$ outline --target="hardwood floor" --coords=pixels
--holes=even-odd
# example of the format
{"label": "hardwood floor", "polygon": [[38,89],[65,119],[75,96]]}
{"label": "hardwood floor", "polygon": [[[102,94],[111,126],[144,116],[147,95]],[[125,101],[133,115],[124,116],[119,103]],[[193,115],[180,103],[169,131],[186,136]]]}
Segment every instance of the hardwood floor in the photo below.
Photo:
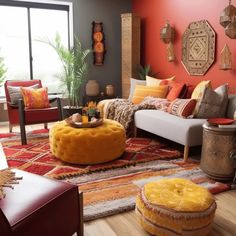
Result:
{"label": "hardwood floor", "polygon": [[[138,225],[136,220],[134,211],[128,211],[130,212],[123,213],[108,217],[92,221],[85,223],[84,231],[86,236],[147,236],[148,234],[142,230],[142,228]],[[212,231],[211,236],[236,236],[236,190],[233,190],[216,195],[215,196],[217,204],[217,209]],[[8,128],[7,124],[1,123],[0,126],[0,133],[8,132]],[[35,126],[27,126],[27,130],[32,130],[36,128],[43,128],[43,124],[42,126],[37,125]],[[12,131],[19,131],[18,126]]]}

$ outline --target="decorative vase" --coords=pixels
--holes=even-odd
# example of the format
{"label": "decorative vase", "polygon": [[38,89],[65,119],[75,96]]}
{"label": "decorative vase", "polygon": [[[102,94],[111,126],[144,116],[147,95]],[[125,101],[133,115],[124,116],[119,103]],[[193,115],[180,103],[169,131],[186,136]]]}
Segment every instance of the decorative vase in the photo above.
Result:
{"label": "decorative vase", "polygon": [[115,89],[113,85],[107,85],[106,88],[106,95],[109,97],[111,97],[115,95]]}
{"label": "decorative vase", "polygon": [[86,90],[86,95],[89,96],[95,96],[99,95],[99,85],[97,81],[95,80],[88,80],[88,82],[87,82],[85,90]]}

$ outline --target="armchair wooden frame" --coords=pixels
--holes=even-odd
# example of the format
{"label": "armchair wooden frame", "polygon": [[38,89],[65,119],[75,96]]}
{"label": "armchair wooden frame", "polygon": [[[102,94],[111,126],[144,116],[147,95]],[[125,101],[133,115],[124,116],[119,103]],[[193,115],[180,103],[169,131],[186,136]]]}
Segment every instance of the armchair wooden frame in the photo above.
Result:
{"label": "armchair wooden frame", "polygon": [[62,113],[61,102],[60,98],[57,98],[49,99],[50,104],[51,103],[56,101],[56,107],[37,109],[26,109],[24,105],[24,103],[22,99],[18,99],[18,102],[14,106],[12,105],[10,95],[8,90],[8,86],[17,87],[26,87],[30,86],[35,85],[37,84],[40,89],[42,86],[41,81],[39,80],[15,81],[11,80],[7,80],[5,83],[5,90],[7,103],[9,122],[9,131],[12,132],[12,129],[13,125],[20,125],[21,139],[22,145],[28,144],[27,143],[25,125],[36,124],[44,123],[44,127],[46,130],[47,126],[47,123],[62,120]]}

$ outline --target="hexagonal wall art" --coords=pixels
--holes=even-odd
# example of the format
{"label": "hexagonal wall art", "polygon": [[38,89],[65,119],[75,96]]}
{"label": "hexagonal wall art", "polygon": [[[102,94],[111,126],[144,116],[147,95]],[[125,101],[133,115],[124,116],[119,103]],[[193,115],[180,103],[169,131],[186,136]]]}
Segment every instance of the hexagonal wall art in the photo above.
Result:
{"label": "hexagonal wall art", "polygon": [[190,75],[204,75],[208,70],[213,63],[215,59],[215,47],[216,35],[214,31],[207,21],[208,20],[203,20],[190,23],[183,35],[182,42],[182,62],[185,68]]}

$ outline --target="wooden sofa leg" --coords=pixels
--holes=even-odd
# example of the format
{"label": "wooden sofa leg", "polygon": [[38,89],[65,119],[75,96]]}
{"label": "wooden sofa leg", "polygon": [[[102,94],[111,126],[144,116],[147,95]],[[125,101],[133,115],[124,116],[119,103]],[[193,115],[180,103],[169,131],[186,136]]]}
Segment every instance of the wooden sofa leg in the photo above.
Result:
{"label": "wooden sofa leg", "polygon": [[10,123],[9,125],[9,133],[12,133],[13,129],[13,127]]}
{"label": "wooden sofa leg", "polygon": [[137,128],[134,124],[134,128],[133,133],[134,137],[137,137]]}
{"label": "wooden sofa leg", "polygon": [[189,151],[189,146],[185,145],[184,148],[184,162],[187,162]]}
{"label": "wooden sofa leg", "polygon": [[84,227],[83,212],[83,192],[80,192],[79,190],[79,221],[77,233],[77,236],[83,236],[84,234]]}

